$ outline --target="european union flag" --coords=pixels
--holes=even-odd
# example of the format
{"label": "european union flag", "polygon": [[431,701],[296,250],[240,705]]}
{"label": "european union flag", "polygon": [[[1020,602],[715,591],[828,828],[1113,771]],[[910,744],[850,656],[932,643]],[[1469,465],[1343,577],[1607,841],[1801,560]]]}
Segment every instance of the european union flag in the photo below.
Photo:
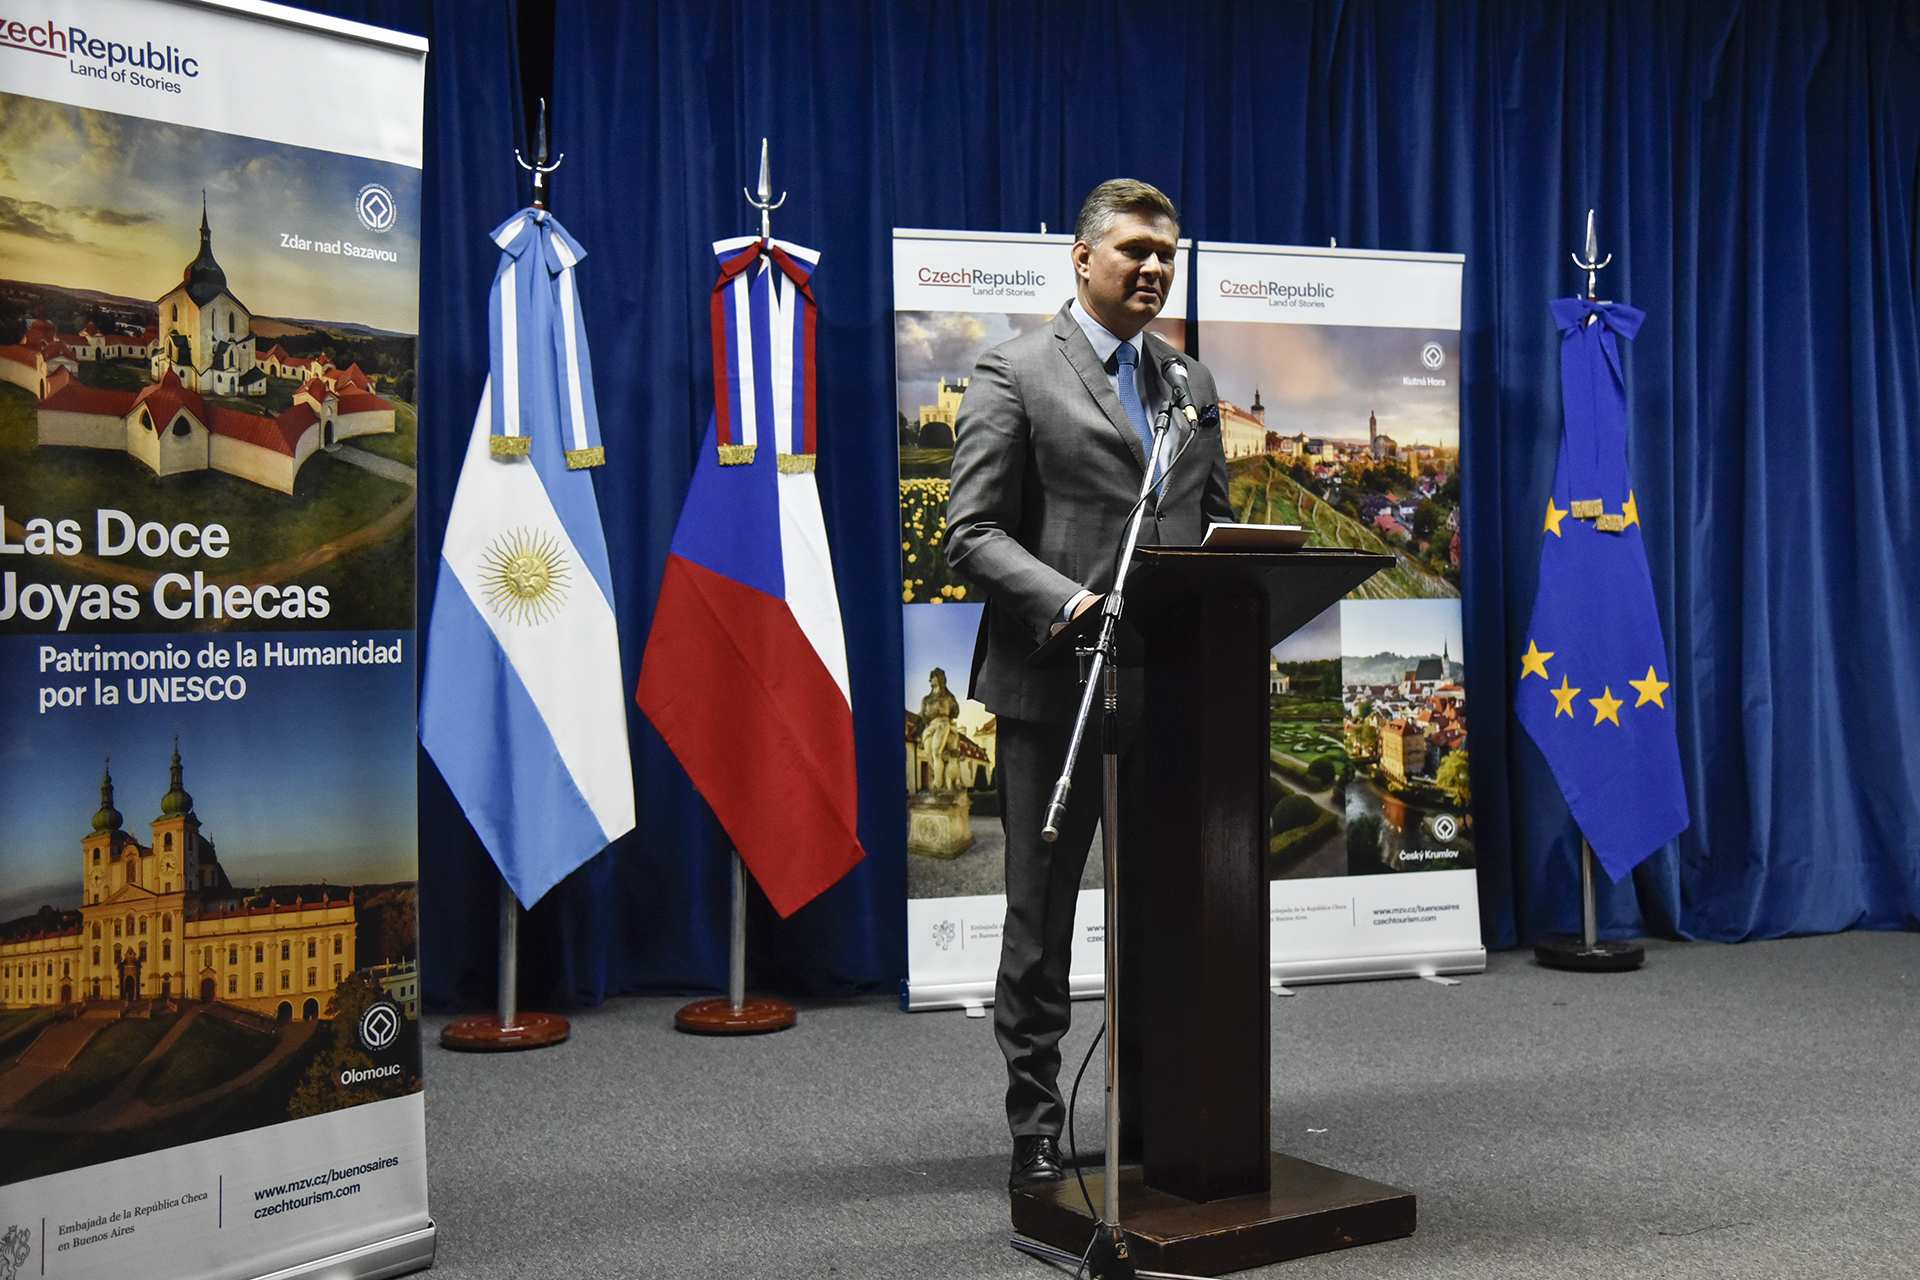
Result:
{"label": "european union flag", "polygon": [[1571,810],[1602,865],[1615,882],[1690,824],[1675,727],[1675,697],[1626,457],[1626,405],[1618,338],[1633,338],[1645,314],[1629,306],[1575,297],[1555,300],[1550,307],[1562,334],[1561,363],[1565,422],[1553,490],[1545,511],[1539,583],[1515,699],[1519,719],[1546,756]]}

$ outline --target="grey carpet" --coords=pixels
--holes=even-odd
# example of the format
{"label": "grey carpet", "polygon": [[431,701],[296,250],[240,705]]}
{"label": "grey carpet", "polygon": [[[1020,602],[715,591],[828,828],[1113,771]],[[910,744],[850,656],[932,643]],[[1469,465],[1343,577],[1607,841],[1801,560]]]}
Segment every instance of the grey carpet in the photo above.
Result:
{"label": "grey carpet", "polygon": [[[1494,954],[1488,972],[1449,989],[1417,980],[1310,987],[1273,1004],[1274,1146],[1289,1153],[1416,1191],[1420,1226],[1412,1237],[1242,1274],[1296,1278],[1713,1277],[1909,1277],[1920,1273],[1920,1103],[1919,934],[1850,934],[1735,946],[1651,943],[1646,969],[1631,975],[1572,975],[1539,968],[1528,953]],[[1043,1280],[1057,1272],[1009,1250],[1001,1069],[989,1022],[952,1013],[902,1014],[890,1002],[803,1003],[797,1028],[771,1037],[721,1041],[681,1036],[670,1025],[678,1000],[646,997],[572,1012],[574,1039],[553,1050],[485,1057],[426,1050],[429,1171],[440,1277],[1001,1277]],[[1100,1135],[1096,1062],[1078,1112],[1087,1156]],[[1067,1050],[1076,1063],[1099,1016],[1097,1003],[1079,1003]]]}

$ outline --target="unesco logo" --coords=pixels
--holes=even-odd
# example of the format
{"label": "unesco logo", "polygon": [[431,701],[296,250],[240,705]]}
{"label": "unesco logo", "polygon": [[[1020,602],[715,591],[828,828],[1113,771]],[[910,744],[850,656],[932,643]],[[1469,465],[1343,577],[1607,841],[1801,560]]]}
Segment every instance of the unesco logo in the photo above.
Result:
{"label": "unesco logo", "polygon": [[393,1004],[385,1001],[373,1003],[365,1012],[358,1025],[358,1036],[364,1047],[372,1052],[385,1049],[394,1043],[400,1031],[401,1019],[399,1012]]}
{"label": "unesco logo", "polygon": [[1445,362],[1445,354],[1441,346],[1437,343],[1427,343],[1421,351],[1421,359],[1424,366],[1430,370],[1439,370]]}
{"label": "unesco logo", "polygon": [[1435,837],[1444,842],[1450,842],[1456,838],[1459,828],[1456,820],[1451,814],[1441,814],[1433,819],[1432,826]]}
{"label": "unesco logo", "polygon": [[392,193],[381,184],[371,183],[360,189],[355,202],[355,211],[361,222],[370,230],[383,233],[390,230],[396,218],[396,205]]}

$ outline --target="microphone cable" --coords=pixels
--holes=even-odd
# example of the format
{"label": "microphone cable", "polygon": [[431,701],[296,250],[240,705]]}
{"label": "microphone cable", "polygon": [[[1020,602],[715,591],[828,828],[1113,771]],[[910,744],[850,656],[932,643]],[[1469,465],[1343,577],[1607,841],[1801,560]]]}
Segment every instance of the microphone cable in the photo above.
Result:
{"label": "microphone cable", "polygon": [[1094,1205],[1085,1182],[1078,1151],[1075,1118],[1078,1091],[1085,1072],[1108,1028],[1104,1018],[1091,1042],[1076,1074],[1070,1094],[1068,1113],[1068,1129],[1069,1147],[1075,1166],[1075,1175],[1090,1215],[1098,1225],[1102,1222],[1101,1215]]}

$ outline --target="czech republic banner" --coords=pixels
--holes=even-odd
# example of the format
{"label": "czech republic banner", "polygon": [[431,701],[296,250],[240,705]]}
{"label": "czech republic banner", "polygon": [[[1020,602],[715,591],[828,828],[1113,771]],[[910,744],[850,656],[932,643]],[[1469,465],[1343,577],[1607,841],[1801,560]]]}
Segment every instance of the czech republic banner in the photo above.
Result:
{"label": "czech republic banner", "polygon": [[[8,744],[0,800],[0,1275],[231,1279],[316,1268],[349,1277],[430,1263],[420,1059],[415,766],[415,386],[425,41],[274,6],[131,0],[50,0],[0,26],[0,196],[14,212],[0,232],[0,735]],[[292,66],[325,97],[288,93],[262,69]]]}
{"label": "czech republic banner", "polygon": [[1218,382],[1231,500],[1237,521],[1302,527],[1313,545],[1392,555],[1394,563],[1272,649],[1269,660],[1267,777],[1271,973],[1277,983],[1483,970],[1470,796],[1468,709],[1461,608],[1460,314],[1463,261],[1461,255],[1202,243],[1195,263],[1201,355]]}
{"label": "czech republic banner", "polygon": [[[902,987],[902,1006],[912,1010],[964,1007],[973,1015],[992,1000],[1005,913],[1004,842],[996,790],[997,722],[984,705],[966,696],[983,603],[947,569],[944,541],[956,414],[973,369],[985,350],[1047,322],[1075,292],[1070,235],[969,233],[895,228],[893,247],[903,635],[904,793],[908,851],[908,978]],[[1097,996],[1103,988],[1103,870],[1096,837],[1076,903],[1069,983],[1075,997]],[[1184,276],[1151,329],[1180,350],[1187,346]]]}

